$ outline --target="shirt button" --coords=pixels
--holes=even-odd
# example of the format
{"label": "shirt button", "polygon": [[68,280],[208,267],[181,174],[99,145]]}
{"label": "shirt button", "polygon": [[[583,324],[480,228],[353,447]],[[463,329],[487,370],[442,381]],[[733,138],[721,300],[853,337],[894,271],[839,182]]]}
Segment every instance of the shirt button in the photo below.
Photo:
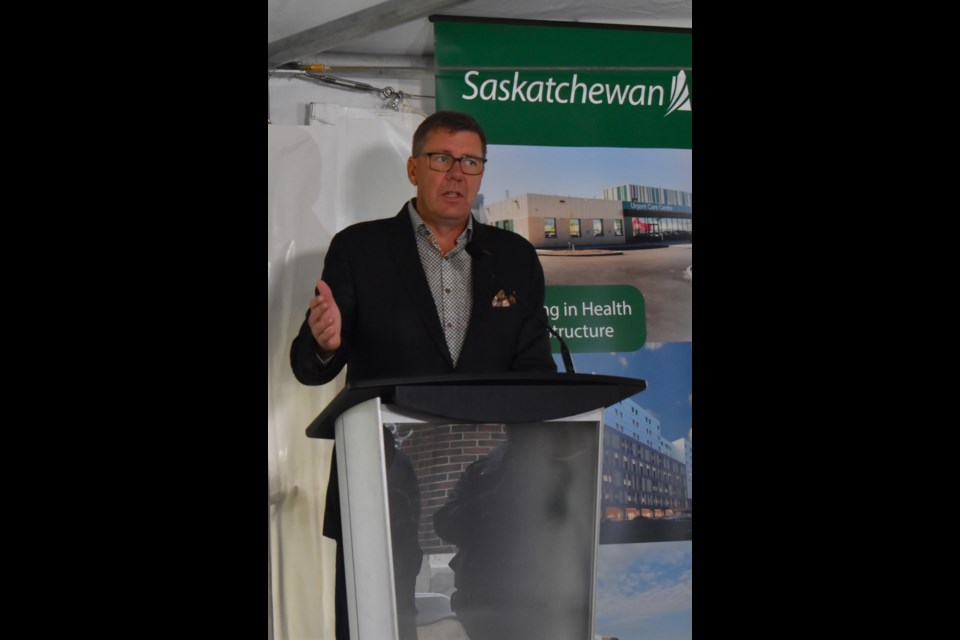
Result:
{"label": "shirt button", "polygon": [[451,291],[451,289],[447,288],[445,290],[446,293],[450,293]]}
{"label": "shirt button", "polygon": [[448,328],[452,328],[452,323],[449,323],[448,321],[447,326]]}

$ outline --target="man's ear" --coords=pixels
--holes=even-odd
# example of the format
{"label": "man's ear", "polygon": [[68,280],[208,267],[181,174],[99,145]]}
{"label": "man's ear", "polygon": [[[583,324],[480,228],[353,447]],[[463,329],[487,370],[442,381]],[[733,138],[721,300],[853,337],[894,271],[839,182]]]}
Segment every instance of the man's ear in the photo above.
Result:
{"label": "man's ear", "polygon": [[417,185],[416,174],[416,163],[414,157],[409,157],[407,164],[407,170],[408,178],[411,184],[415,186]]}

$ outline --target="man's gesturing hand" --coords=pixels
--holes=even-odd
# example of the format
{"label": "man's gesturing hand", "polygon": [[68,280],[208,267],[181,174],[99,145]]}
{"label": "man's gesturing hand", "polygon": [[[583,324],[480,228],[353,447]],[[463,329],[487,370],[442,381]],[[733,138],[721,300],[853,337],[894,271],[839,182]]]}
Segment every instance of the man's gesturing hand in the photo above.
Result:
{"label": "man's gesturing hand", "polygon": [[341,345],[341,316],[340,311],[329,287],[323,280],[318,280],[317,285],[318,295],[310,300],[310,314],[308,322],[312,334],[319,345],[324,358],[331,357]]}

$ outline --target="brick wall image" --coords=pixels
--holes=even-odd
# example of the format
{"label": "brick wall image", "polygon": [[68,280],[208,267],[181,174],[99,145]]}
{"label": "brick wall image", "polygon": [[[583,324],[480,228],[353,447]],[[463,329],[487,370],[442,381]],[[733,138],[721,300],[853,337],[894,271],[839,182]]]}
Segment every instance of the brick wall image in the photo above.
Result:
{"label": "brick wall image", "polygon": [[473,462],[488,455],[493,448],[506,439],[504,425],[496,424],[432,425],[418,424],[401,424],[397,430],[403,439],[400,448],[410,459],[417,473],[421,494],[421,511],[419,538],[424,554],[454,553],[457,547],[444,543],[436,534],[433,527],[433,514],[446,503],[449,492],[455,485],[463,471]]}

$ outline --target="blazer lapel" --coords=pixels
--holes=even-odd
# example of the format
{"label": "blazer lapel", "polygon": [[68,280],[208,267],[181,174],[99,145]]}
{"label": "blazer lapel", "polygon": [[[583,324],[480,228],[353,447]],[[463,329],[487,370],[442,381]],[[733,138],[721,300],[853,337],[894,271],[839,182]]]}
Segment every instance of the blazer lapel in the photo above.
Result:
{"label": "blazer lapel", "polygon": [[[495,285],[492,281],[492,266],[488,263],[481,267],[477,265],[477,260],[473,260],[471,271],[472,291],[473,298],[472,310],[460,358],[461,362],[472,345],[476,343],[482,350],[490,346],[476,342],[474,335],[479,329],[483,322],[483,316],[488,313],[492,299],[497,290]],[[487,247],[488,241],[485,227],[474,218],[472,239],[479,247]],[[490,260],[490,256],[480,257],[480,260]]]}
{"label": "blazer lapel", "polygon": [[394,219],[389,231],[390,236],[388,246],[399,277],[423,320],[426,330],[435,343],[438,350],[452,366],[452,360],[436,308],[436,304],[430,291],[419,255],[412,225],[405,205]]}

